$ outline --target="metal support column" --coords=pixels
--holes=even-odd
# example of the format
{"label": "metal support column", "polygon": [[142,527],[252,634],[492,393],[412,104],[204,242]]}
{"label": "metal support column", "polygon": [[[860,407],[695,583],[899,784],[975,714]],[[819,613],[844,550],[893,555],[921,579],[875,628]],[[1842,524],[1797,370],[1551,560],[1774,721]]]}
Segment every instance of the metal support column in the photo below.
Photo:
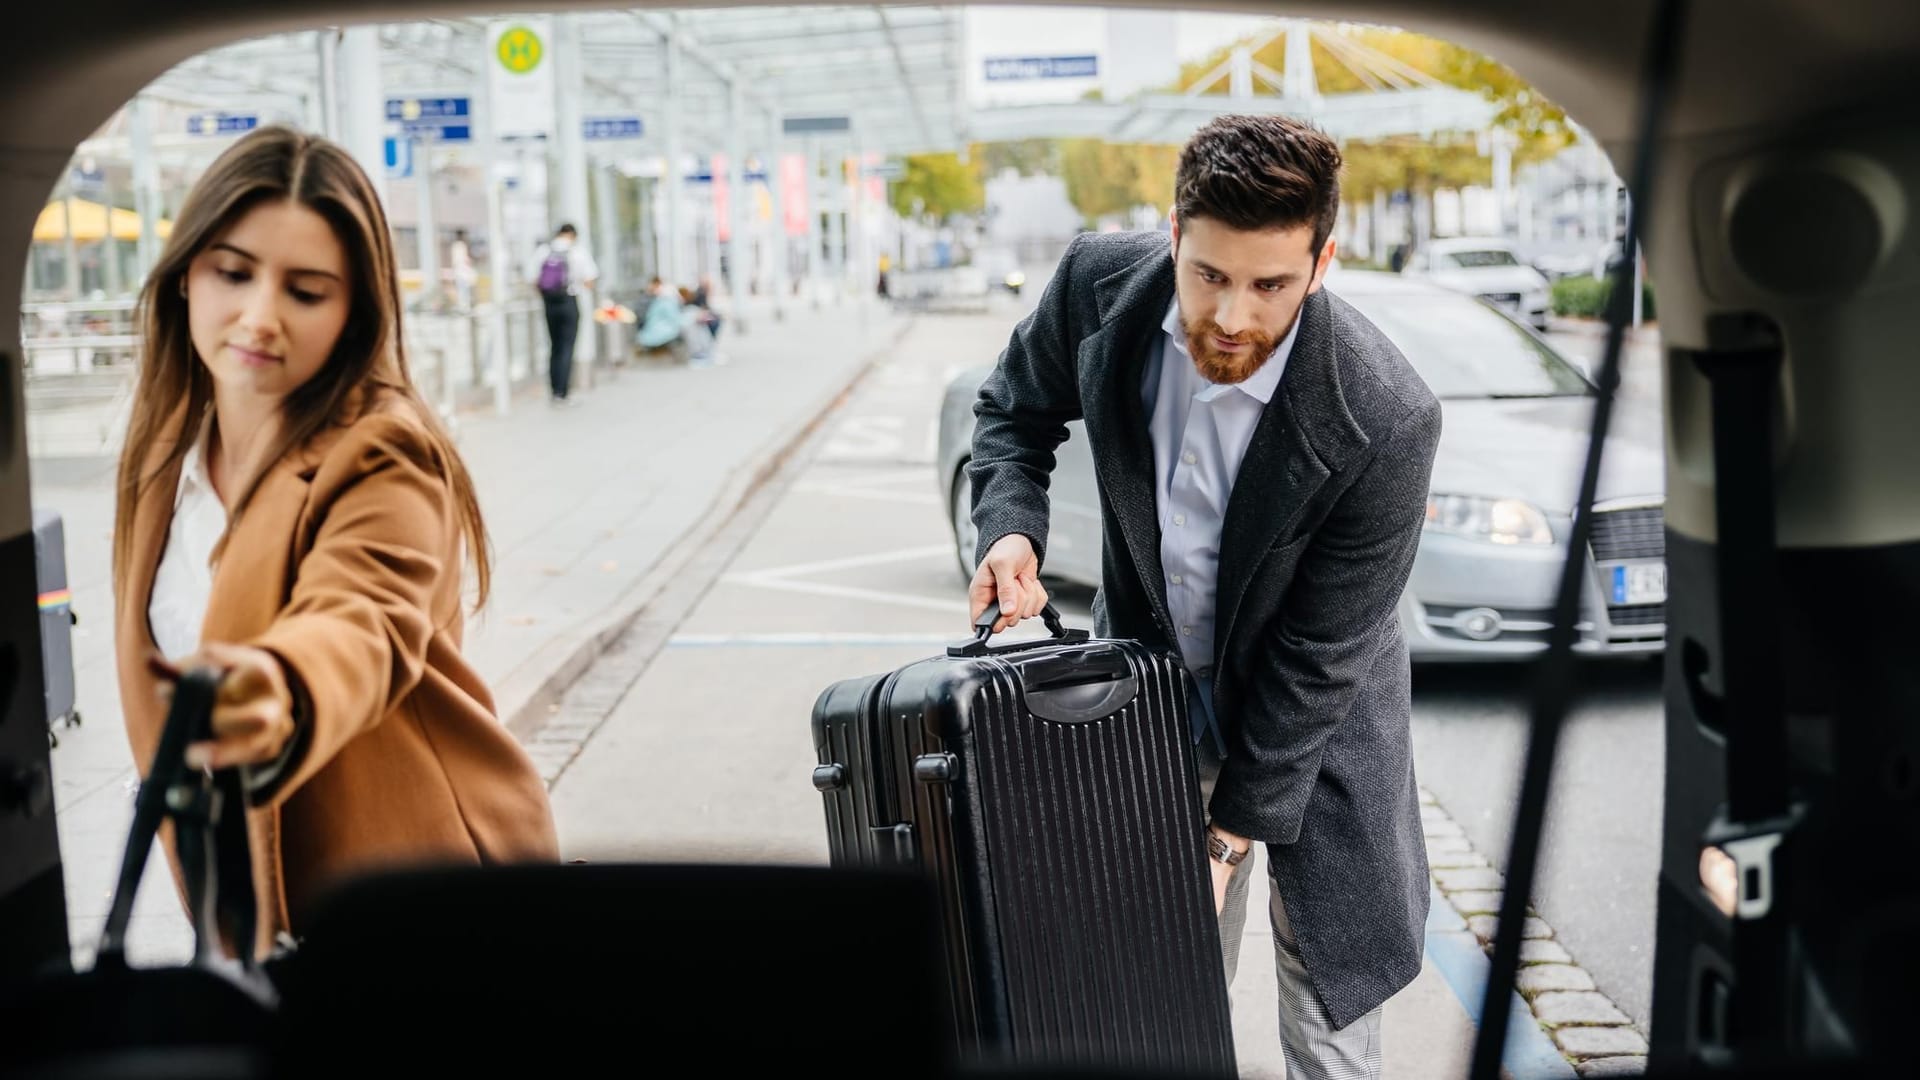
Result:
{"label": "metal support column", "polygon": [[[501,185],[502,158],[490,93],[490,80],[484,75],[476,81],[475,91],[477,152],[485,191],[487,223],[488,287],[484,313],[488,346],[485,362],[493,383],[495,412],[503,417],[511,411],[511,350],[505,309],[511,294],[510,248]],[[492,57],[482,56],[480,70],[485,73]]]}
{"label": "metal support column", "polygon": [[145,96],[136,96],[129,108],[129,131],[132,155],[132,178],[134,186],[135,207],[142,223],[137,244],[137,277],[143,281],[151,272],[158,259],[161,248],[157,227],[161,214],[162,195],[160,188],[158,165],[153,146],[151,106]]}
{"label": "metal support column", "polygon": [[809,136],[806,140],[806,220],[804,273],[805,277],[805,292],[814,308],[818,307],[818,284],[820,273],[822,237],[821,232],[821,218],[825,208],[821,195],[820,173],[822,166],[822,154],[817,137]]}
{"label": "metal support column", "polygon": [[746,330],[746,321],[743,316],[751,271],[752,244],[745,227],[746,217],[744,210],[752,195],[746,183],[746,150],[744,89],[736,78],[729,82],[728,143],[727,183],[729,195],[726,217],[728,233],[725,286],[731,303],[731,326],[736,333]]}
{"label": "metal support column", "polygon": [[771,213],[767,231],[768,274],[767,287],[772,299],[775,319],[781,318],[789,291],[789,271],[790,245],[787,233],[783,162],[784,141],[780,117],[769,112],[767,120],[766,148],[762,155],[769,192]]}
{"label": "metal support column", "polygon": [[82,280],[74,231],[73,208],[74,200],[72,170],[69,168],[63,172],[60,189],[62,203],[64,274],[64,299],[71,301],[80,300]]}
{"label": "metal support column", "polygon": [[[598,257],[600,247],[589,217],[590,211],[582,107],[586,92],[579,15],[569,14],[556,17],[554,57],[556,85],[554,122],[560,174],[558,207],[562,221],[573,223],[579,231],[578,243]],[[598,349],[598,336],[594,331],[593,312],[597,306],[595,291],[587,288],[584,282],[575,282],[581,289],[577,302],[581,308],[575,347],[578,385],[591,386]]]}
{"label": "metal support column", "polygon": [[317,129],[328,138],[337,141],[342,138],[341,125],[339,87],[339,62],[340,30],[329,27],[316,32],[319,67],[318,108]]}
{"label": "metal support column", "polygon": [[684,177],[681,108],[681,90],[684,77],[676,16],[667,14],[668,28],[664,33],[666,98],[664,103],[665,137],[665,163],[661,181],[665,186],[665,227],[660,231],[662,236],[660,277],[672,288],[683,283],[683,239],[687,231],[683,193]]}
{"label": "metal support column", "polygon": [[417,197],[417,239],[418,261],[421,277],[420,306],[428,311],[439,307],[440,274],[437,221],[434,213],[433,194],[432,140],[426,136],[416,135],[412,137],[413,181]]}
{"label": "metal support column", "polygon": [[606,296],[627,285],[623,268],[624,239],[622,235],[617,203],[618,171],[609,165],[592,169],[594,214],[593,235],[599,238],[594,252],[601,271],[599,291]]}
{"label": "metal support column", "polygon": [[1289,20],[1287,24],[1283,76],[1283,92],[1286,99],[1299,101],[1318,97],[1317,79],[1312,60],[1310,24],[1305,20]]}
{"label": "metal support column", "polygon": [[338,51],[340,86],[340,141],[360,164],[383,203],[387,198],[384,142],[386,125],[384,96],[380,75],[378,26],[358,26],[343,31]]}

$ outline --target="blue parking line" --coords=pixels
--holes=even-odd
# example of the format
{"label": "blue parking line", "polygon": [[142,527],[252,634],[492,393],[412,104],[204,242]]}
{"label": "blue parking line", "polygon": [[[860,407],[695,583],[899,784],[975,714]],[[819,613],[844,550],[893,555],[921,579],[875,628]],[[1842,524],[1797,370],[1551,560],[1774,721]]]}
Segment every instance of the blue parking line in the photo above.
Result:
{"label": "blue parking line", "polygon": [[[1492,965],[1479,942],[1443,895],[1430,884],[1430,908],[1425,937],[1426,953],[1455,994],[1477,1031],[1480,1025]],[[1535,1020],[1530,1008],[1517,992],[1513,995],[1507,1039],[1502,1054],[1503,1071],[1514,1080],[1575,1080],[1575,1070]]]}

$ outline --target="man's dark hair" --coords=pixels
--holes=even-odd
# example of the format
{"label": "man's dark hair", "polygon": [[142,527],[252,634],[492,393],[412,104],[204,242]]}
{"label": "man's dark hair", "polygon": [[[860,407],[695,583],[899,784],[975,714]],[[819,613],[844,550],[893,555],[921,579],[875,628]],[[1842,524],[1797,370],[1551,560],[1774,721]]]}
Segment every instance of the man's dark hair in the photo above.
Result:
{"label": "man's dark hair", "polygon": [[1317,255],[1332,232],[1337,214],[1342,156],[1335,142],[1312,125],[1288,117],[1268,115],[1231,115],[1218,117],[1194,134],[1182,150],[1177,167],[1174,210],[1183,229],[1192,217],[1209,218],[1236,230],[1253,231],[1313,226],[1312,251]]}
{"label": "man's dark hair", "polygon": [[566,223],[561,225],[556,231],[556,236],[577,236],[577,231],[573,224]]}

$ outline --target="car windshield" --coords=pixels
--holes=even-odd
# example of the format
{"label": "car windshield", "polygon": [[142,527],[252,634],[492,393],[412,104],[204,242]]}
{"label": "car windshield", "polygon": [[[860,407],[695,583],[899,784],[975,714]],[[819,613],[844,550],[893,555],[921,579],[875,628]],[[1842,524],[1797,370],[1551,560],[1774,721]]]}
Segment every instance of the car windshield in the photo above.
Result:
{"label": "car windshield", "polygon": [[1491,267],[1504,267],[1520,265],[1510,251],[1498,249],[1452,251],[1444,256],[1454,267],[1472,269]]}
{"label": "car windshield", "polygon": [[1398,346],[1410,363],[1440,398],[1495,398],[1573,396],[1592,393],[1592,387],[1578,371],[1550,347],[1501,314],[1474,299],[1452,295],[1390,293],[1346,298]]}

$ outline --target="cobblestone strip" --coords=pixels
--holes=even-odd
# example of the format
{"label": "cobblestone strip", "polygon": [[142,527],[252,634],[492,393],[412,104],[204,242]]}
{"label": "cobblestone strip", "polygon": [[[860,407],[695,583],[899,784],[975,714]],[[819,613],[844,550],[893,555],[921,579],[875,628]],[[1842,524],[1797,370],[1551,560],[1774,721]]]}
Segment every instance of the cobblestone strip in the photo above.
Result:
{"label": "cobblestone strip", "polygon": [[[1530,908],[1525,927],[1516,989],[1531,1008],[1533,1016],[1582,1077],[1639,1076],[1646,1071],[1647,1044],[1643,1033],[1603,994],[1597,991],[1593,980],[1556,939],[1552,928]],[[1485,951],[1491,952],[1502,894],[1503,875],[1472,847],[1462,829],[1424,788],[1419,793],[1431,875],[1438,889],[1461,915]]]}

